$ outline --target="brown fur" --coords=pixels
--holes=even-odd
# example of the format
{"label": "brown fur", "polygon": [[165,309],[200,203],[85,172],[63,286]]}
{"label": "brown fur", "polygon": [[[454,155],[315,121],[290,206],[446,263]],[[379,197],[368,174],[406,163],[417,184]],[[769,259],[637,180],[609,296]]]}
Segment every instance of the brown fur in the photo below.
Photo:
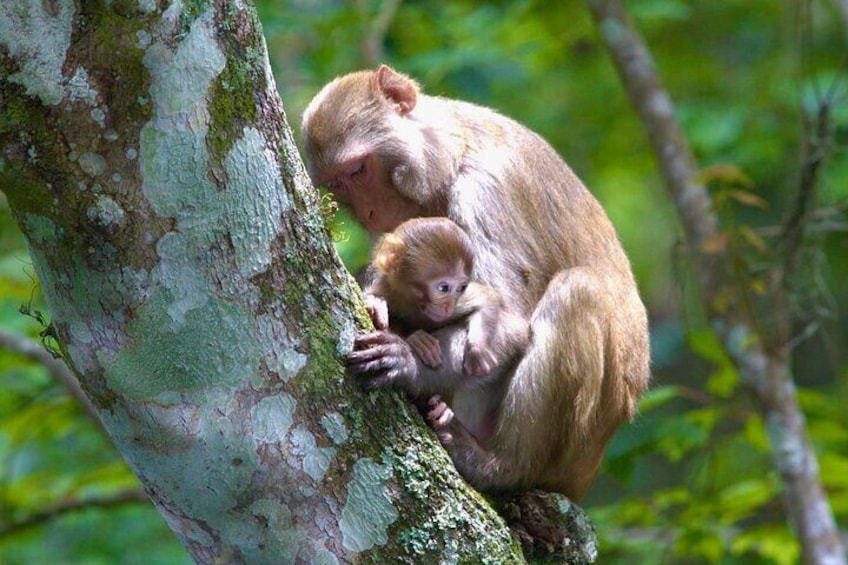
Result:
{"label": "brown fur", "polygon": [[[432,421],[460,472],[481,489],[543,487],[578,499],[589,487],[615,428],[633,416],[636,404],[649,379],[649,351],[646,313],[637,291],[628,260],[603,209],[546,141],[520,124],[489,109],[471,104],[422,94],[415,82],[385,66],[377,70],[354,73],[334,80],[319,93],[304,113],[303,130],[313,180],[328,185],[370,230],[390,231],[406,219],[423,215],[446,216],[458,224],[470,237],[475,256],[474,279],[496,290],[532,326],[532,341],[518,363],[497,368],[506,374],[494,436],[483,446],[445,411]],[[360,337],[349,359],[351,371],[372,387],[394,382],[415,393],[451,390],[462,378],[463,329],[445,328],[435,333],[442,346],[444,366],[437,371],[421,365],[392,333],[382,332]],[[454,399],[451,407],[461,421],[493,397],[468,394]]]}
{"label": "brown fur", "polygon": [[[493,368],[507,364],[523,352],[529,340],[529,322],[508,306],[496,290],[470,281],[474,262],[474,254],[470,239],[455,223],[446,218],[416,218],[404,222],[392,232],[383,236],[375,246],[373,264],[377,269],[377,275],[366,289],[367,302],[373,304],[373,297],[385,300],[392,330],[406,336],[412,334],[408,339],[415,352],[427,362],[421,351],[423,339],[427,344],[424,350],[440,349],[427,332],[463,321],[467,336],[462,370],[470,379],[454,383],[455,388],[426,391],[451,399],[459,389],[478,388],[488,379]],[[434,321],[421,312],[421,304],[434,300],[419,290],[445,280],[464,283],[467,289],[461,293],[453,292],[441,302],[454,303],[453,314],[445,320]],[[502,394],[503,385],[489,386],[493,393]],[[472,428],[471,433],[479,438],[486,434]],[[488,404],[499,405],[501,399],[494,399]],[[494,420],[494,414],[480,415],[484,417]],[[433,368],[442,364],[426,363]]]}

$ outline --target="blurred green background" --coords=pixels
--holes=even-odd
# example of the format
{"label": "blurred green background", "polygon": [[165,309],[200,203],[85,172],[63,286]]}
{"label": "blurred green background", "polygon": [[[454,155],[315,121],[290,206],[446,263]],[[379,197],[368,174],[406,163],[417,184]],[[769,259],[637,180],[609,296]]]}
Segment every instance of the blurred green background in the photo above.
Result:
{"label": "blurred green background", "polygon": [[[511,1],[483,2],[264,0],[258,3],[278,87],[294,129],[309,98],[333,76],[382,61],[416,77],[429,93],[461,98],[494,107],[547,137],[606,206],[632,261],[651,318],[654,380],[640,407],[641,417],[616,435],[600,476],[584,504],[599,528],[601,563],[796,563],[800,552],[781,510],[778,476],[770,460],[762,418],[704,323],[677,221],[649,149],[646,134],[630,108],[582,2]],[[648,43],[702,168],[718,195],[727,186],[742,186],[767,204],[754,206],[724,198],[719,213],[733,236],[745,241],[744,262],[753,289],[769,262],[779,222],[786,217],[799,181],[802,122],[824,99],[830,103],[833,147],[821,180],[816,219],[802,255],[804,275],[793,299],[799,315],[795,371],[800,396],[832,506],[840,525],[848,525],[848,319],[848,242],[845,213],[848,200],[848,70],[846,66],[846,23],[832,2],[711,1],[639,0],[627,4]],[[141,488],[95,425],[70,395],[37,363],[0,347],[0,563],[186,563],[190,561],[151,505],[137,500]],[[40,324],[19,309],[44,310],[25,245],[0,194],[0,331],[38,340]],[[368,260],[364,234],[341,214],[337,217],[340,253],[352,269]]]}

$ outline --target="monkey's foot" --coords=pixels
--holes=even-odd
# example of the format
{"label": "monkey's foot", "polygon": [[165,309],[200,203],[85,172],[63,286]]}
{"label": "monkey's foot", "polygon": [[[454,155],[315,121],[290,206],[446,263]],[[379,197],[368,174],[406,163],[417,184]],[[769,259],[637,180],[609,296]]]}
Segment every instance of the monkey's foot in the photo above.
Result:
{"label": "monkey's foot", "polygon": [[452,442],[453,436],[449,429],[454,418],[454,411],[437,395],[432,397],[428,401],[428,411],[426,416],[429,423],[436,433],[441,443],[446,445]]}
{"label": "monkey's foot", "polygon": [[463,371],[465,375],[476,377],[483,377],[489,374],[493,370],[497,363],[497,359],[492,351],[484,347],[469,342],[466,346],[463,361]]}

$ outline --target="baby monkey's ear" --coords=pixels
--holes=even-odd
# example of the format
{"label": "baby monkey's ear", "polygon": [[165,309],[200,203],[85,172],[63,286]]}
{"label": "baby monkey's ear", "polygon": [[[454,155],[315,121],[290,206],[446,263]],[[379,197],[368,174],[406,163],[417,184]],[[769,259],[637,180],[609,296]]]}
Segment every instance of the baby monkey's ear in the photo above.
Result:
{"label": "baby monkey's ear", "polygon": [[402,239],[393,233],[383,235],[377,246],[374,259],[374,262],[380,272],[386,274],[396,274],[399,270],[401,261],[406,250],[406,245]]}

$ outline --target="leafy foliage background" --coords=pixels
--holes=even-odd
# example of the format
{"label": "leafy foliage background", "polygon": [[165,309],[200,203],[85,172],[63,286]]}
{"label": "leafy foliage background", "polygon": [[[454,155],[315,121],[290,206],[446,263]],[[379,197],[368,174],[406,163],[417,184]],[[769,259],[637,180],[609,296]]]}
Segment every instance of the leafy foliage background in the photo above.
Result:
{"label": "leafy foliage background", "polygon": [[[260,0],[258,4],[279,89],[293,127],[311,96],[333,76],[379,62],[362,47],[372,38],[382,50],[376,58],[416,77],[429,93],[473,100],[521,120],[552,143],[604,204],[629,254],[651,315],[654,379],[636,422],[617,433],[600,476],[584,504],[599,528],[603,563],[795,563],[799,550],[781,510],[778,476],[770,460],[763,421],[703,320],[675,217],[650,153],[645,133],[631,110],[582,3],[520,0],[431,2],[411,1],[399,4],[383,38],[373,23],[394,1]],[[824,99],[830,102],[833,150],[824,170],[815,222],[802,254],[804,277],[795,297],[798,334],[794,373],[832,507],[843,530],[848,520],[848,319],[848,219],[848,73],[845,30],[833,3],[809,2],[639,0],[627,5],[650,47],[714,195],[727,237],[716,245],[737,245],[745,278],[756,296],[766,266],[779,251],[775,227],[787,215],[799,181],[802,120]],[[180,563],[189,561],[155,510],[145,502],[104,502],[141,488],[95,424],[42,367],[0,347],[0,563]],[[37,339],[41,326],[19,308],[44,311],[23,241],[0,195],[0,329]],[[336,218],[339,251],[352,270],[368,259],[366,236],[341,212]]]}

